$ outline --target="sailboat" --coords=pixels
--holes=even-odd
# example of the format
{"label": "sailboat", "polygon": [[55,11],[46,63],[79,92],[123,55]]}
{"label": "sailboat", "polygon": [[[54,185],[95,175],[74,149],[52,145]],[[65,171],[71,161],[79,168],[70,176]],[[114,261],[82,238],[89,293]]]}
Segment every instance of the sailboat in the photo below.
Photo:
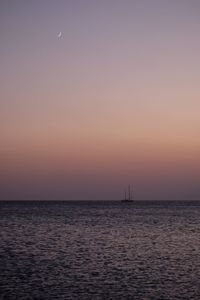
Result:
{"label": "sailboat", "polygon": [[129,184],[128,189],[125,189],[124,194],[124,199],[123,199],[120,201],[126,203],[129,202],[133,202],[134,201],[133,192],[133,188],[132,190]]}

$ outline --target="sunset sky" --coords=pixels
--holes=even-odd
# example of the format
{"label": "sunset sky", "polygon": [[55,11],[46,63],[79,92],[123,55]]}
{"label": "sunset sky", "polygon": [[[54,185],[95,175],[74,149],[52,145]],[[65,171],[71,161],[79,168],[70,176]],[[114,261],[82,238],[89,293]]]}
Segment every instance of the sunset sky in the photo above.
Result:
{"label": "sunset sky", "polygon": [[[130,183],[135,186],[135,198],[139,200],[174,200],[195,199],[200,200],[200,0],[29,0],[0,0],[0,199],[78,199],[83,200],[122,199],[124,186]],[[62,36],[58,37],[60,31]]]}

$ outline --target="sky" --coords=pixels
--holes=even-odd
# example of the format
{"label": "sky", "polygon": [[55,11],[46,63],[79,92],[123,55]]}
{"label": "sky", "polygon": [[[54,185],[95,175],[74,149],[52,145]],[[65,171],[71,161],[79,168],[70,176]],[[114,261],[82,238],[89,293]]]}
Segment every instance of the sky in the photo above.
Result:
{"label": "sky", "polygon": [[[0,199],[18,200],[23,199],[50,200],[117,200],[122,198],[124,188],[129,184],[134,186],[135,200],[200,200],[200,117],[200,61],[199,57],[200,49],[199,29],[200,25],[200,0],[194,0],[33,0],[0,0]],[[61,31],[63,36],[58,37]]]}

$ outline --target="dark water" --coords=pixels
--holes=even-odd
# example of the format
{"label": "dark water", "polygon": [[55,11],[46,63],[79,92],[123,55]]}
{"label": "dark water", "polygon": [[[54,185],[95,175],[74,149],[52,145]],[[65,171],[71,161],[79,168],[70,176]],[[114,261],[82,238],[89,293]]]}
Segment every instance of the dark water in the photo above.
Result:
{"label": "dark water", "polygon": [[0,204],[0,299],[121,299],[144,299],[148,300],[165,299],[200,299],[200,202],[190,202],[146,202],[131,204],[123,204],[115,202],[92,203],[82,202],[69,203],[35,203]]}

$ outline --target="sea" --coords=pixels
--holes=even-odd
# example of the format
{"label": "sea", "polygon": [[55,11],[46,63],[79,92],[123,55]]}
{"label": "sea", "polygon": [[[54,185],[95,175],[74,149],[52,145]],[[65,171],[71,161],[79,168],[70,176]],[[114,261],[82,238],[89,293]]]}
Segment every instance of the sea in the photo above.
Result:
{"label": "sea", "polygon": [[200,202],[180,201],[136,201],[132,203],[123,203],[119,201],[53,201],[5,202],[1,201],[0,206],[0,299],[13,300],[52,299],[95,300],[108,299],[121,300],[126,299],[141,300],[151,300],[200,299]]}

